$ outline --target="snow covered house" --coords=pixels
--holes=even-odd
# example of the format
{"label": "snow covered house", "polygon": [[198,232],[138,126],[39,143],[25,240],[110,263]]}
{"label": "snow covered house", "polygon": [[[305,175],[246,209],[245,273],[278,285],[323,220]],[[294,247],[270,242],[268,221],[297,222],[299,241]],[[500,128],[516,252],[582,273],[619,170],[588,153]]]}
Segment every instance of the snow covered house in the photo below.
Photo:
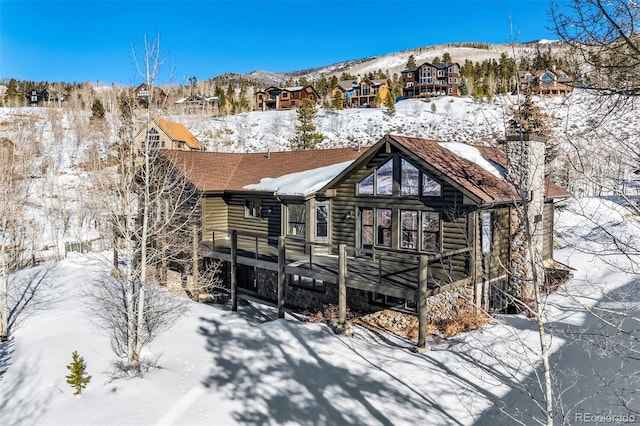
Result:
{"label": "snow covered house", "polygon": [[387,80],[374,80],[358,76],[355,81],[349,80],[340,80],[332,90],[331,95],[333,100],[338,96],[343,100],[343,107],[379,107],[385,104],[387,96],[390,95],[390,82]]}
{"label": "snow covered house", "polygon": [[456,63],[445,64],[441,63],[433,63],[425,62],[419,66],[401,71],[402,79],[402,96],[406,98],[411,98],[435,96],[459,96],[460,72],[460,65]]}
{"label": "snow covered house", "polygon": [[[328,303],[338,304],[340,281],[346,284],[346,302],[352,310],[369,311],[386,307],[422,312],[435,319],[445,317],[464,300],[491,308],[500,292],[491,293],[490,287],[509,284],[514,242],[514,212],[519,201],[517,189],[507,181],[507,175],[537,176],[544,187],[541,191],[531,191],[531,204],[539,208],[533,220],[541,255],[547,263],[552,262],[554,200],[567,197],[569,193],[537,173],[521,172],[508,162],[505,153],[499,149],[400,136],[387,135],[371,147],[359,151],[351,148],[265,153],[191,153],[176,151],[163,152],[172,167],[187,178],[202,195],[200,206],[203,258],[224,260],[233,298],[240,292],[271,301],[307,309],[317,309]],[[536,152],[527,148],[518,152]]]}

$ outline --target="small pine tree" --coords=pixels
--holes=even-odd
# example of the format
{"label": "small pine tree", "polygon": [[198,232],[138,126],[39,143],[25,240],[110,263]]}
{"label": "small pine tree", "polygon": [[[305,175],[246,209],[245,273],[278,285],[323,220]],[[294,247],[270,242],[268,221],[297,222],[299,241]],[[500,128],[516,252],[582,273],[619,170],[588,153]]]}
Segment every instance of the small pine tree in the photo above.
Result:
{"label": "small pine tree", "polygon": [[95,99],[92,106],[92,115],[91,119],[96,120],[103,120],[105,117],[105,109],[103,104],[100,99]]}
{"label": "small pine tree", "polygon": [[69,384],[75,389],[74,395],[79,395],[86,386],[90,382],[91,376],[86,373],[86,364],[83,358],[75,350],[72,354],[72,362],[65,367],[70,371],[70,374],[66,376],[67,382]]}
{"label": "small pine tree", "polygon": [[333,97],[331,105],[333,109],[338,110],[342,110],[343,108],[343,96],[341,91],[340,90],[336,90],[335,96]]}
{"label": "small pine tree", "polygon": [[395,103],[395,93],[391,90],[387,92],[387,95],[385,101],[387,109],[389,116],[394,116],[396,112]]}
{"label": "small pine tree", "polygon": [[297,108],[297,117],[298,123],[295,127],[296,134],[289,140],[292,150],[300,150],[315,149],[319,143],[323,141],[325,136],[318,132],[317,132],[314,120],[317,114],[317,106],[314,100],[308,99],[303,99],[302,105]]}
{"label": "small pine tree", "polygon": [[435,114],[437,111],[437,107],[435,103],[436,102],[432,102],[431,107],[431,112]]}
{"label": "small pine tree", "polygon": [[416,64],[414,55],[410,55],[407,62],[406,67],[407,69],[411,69],[416,67],[417,66]]}

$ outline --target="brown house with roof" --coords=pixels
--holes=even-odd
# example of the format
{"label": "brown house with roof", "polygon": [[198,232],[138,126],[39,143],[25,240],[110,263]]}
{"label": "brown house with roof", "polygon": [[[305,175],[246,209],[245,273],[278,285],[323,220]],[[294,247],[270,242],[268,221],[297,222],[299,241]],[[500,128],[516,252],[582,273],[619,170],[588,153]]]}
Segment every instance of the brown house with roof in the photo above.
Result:
{"label": "brown house with roof", "polygon": [[151,100],[152,105],[157,108],[163,106],[166,100],[167,96],[165,92],[161,88],[153,86],[151,91],[146,83],[141,83],[134,91],[134,96],[136,100],[139,105],[145,108],[149,106],[149,101]]}
{"label": "brown house with roof", "polygon": [[387,98],[390,94],[390,84],[388,80],[374,80],[358,76],[355,81],[349,80],[344,80],[338,81],[337,85],[333,89],[331,93],[333,100],[338,96],[343,100],[343,107],[347,108],[352,107],[379,107],[385,104]]}
{"label": "brown house with roof", "polygon": [[426,62],[414,68],[401,71],[403,83],[402,96],[406,98],[412,98],[434,96],[459,96],[460,70],[460,65],[456,63],[447,64]]}
{"label": "brown house with roof", "polygon": [[255,92],[255,100],[256,110],[260,111],[273,110],[284,110],[297,108],[302,104],[302,99],[309,99],[317,103],[320,97],[316,91],[311,85],[301,86],[281,88],[272,86],[262,91]]}
{"label": "brown house with roof", "polygon": [[201,194],[201,223],[204,258],[225,261],[233,301],[242,292],[277,303],[283,315],[285,305],[317,310],[327,303],[346,303],[355,311],[365,312],[386,307],[416,312],[423,318],[441,319],[457,310],[462,302],[497,310],[504,309],[509,302],[504,293],[514,282],[511,272],[516,245],[514,218],[523,203],[515,186],[508,182],[515,176],[524,176],[536,182],[527,203],[532,218],[536,252],[547,267],[553,267],[553,223],[554,201],[569,196],[565,190],[544,179],[542,158],[531,153],[544,154],[544,144],[533,139],[507,142],[508,152],[526,154],[525,170],[517,167],[524,162],[509,161],[500,149],[388,135],[367,150],[341,149],[244,154],[164,152],[173,168],[188,179]]}
{"label": "brown house with roof", "polygon": [[571,75],[562,70],[557,69],[555,70],[546,70],[537,72],[523,71],[519,72],[519,87],[522,92],[529,93],[541,96],[566,96],[572,92],[574,79]]}
{"label": "brown house with roof", "polygon": [[162,119],[155,119],[150,122],[148,127],[146,124],[141,124],[134,138],[134,144],[137,148],[142,147],[147,139],[152,148],[173,150],[192,151],[205,151],[205,147],[183,124]]}

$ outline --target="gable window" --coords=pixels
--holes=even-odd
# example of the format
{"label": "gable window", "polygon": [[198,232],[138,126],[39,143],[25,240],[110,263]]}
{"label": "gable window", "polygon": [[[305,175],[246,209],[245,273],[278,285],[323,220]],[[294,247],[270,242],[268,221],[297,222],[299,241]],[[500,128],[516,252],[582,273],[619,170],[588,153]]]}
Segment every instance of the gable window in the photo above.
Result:
{"label": "gable window", "polygon": [[316,236],[318,238],[328,238],[329,234],[328,226],[329,210],[329,204],[320,204],[316,205],[315,212]]}
{"label": "gable window", "polygon": [[294,236],[305,237],[305,219],[306,209],[304,204],[289,204],[287,207],[288,214],[287,215],[287,235]]}
{"label": "gable window", "polygon": [[375,184],[376,188],[376,195],[392,195],[393,185],[393,159],[390,159],[380,167],[376,171],[376,180]]}
{"label": "gable window", "polygon": [[390,247],[391,245],[391,239],[392,213],[391,209],[376,209],[376,223],[377,227],[376,240],[376,245]]}
{"label": "gable window", "polygon": [[408,161],[403,158],[401,161],[401,195],[410,195],[415,196],[419,195],[419,170]]}
{"label": "gable window", "polygon": [[371,173],[362,180],[358,185],[358,193],[364,195],[373,195],[374,193],[374,177],[373,173]]}
{"label": "gable window", "polygon": [[422,177],[422,196],[442,196],[442,188],[441,184],[436,181],[427,174],[423,172]]}
{"label": "gable window", "polygon": [[423,211],[421,213],[422,224],[421,229],[421,234],[422,243],[421,247],[422,251],[437,252],[441,251],[439,247],[440,221],[439,213],[435,212]]}
{"label": "gable window", "polygon": [[286,92],[282,94],[283,99],[284,98],[288,98],[288,92],[287,94]]}
{"label": "gable window", "polygon": [[261,201],[257,200],[246,200],[245,203],[245,217],[248,218],[261,218],[261,210],[262,208]]}
{"label": "gable window", "polygon": [[413,249],[417,249],[418,223],[418,211],[401,210],[401,248]]}

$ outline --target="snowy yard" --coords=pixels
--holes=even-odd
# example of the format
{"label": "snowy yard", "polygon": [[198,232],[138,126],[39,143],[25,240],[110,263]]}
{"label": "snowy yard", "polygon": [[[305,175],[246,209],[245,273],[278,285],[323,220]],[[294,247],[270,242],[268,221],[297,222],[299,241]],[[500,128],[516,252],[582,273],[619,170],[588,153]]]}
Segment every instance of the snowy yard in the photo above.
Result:
{"label": "snowy yard", "polygon": [[[158,362],[143,378],[111,379],[113,357],[108,340],[90,321],[91,311],[85,294],[108,269],[105,256],[75,254],[56,264],[47,265],[45,298],[0,351],[0,416],[3,425],[130,425],[279,424],[427,424],[431,425],[514,424],[514,420],[504,416],[502,409],[528,425],[542,414],[523,390],[538,394],[533,352],[538,344],[534,321],[521,316],[498,316],[496,324],[446,340],[430,342],[432,350],[421,355],[411,351],[412,343],[356,328],[355,338],[333,335],[328,327],[294,319],[276,320],[277,312],[269,306],[252,302],[231,313],[229,306],[192,304],[189,310],[170,330],[151,344],[145,356]],[[615,405],[623,395],[632,407],[640,408],[634,394],[624,394],[625,380],[637,374],[636,364],[630,364],[576,338],[603,325],[567,296],[575,297],[585,305],[614,307],[639,301],[636,279],[589,255],[567,248],[556,251],[556,258],[575,267],[574,280],[548,299],[547,315],[552,333],[553,366],[566,409],[578,404],[566,418],[573,424],[577,412],[629,414]],[[565,243],[582,244],[596,231],[567,209],[558,218],[558,228]],[[73,396],[73,390],[64,380],[74,349],[84,358],[92,381],[80,396]],[[594,207],[601,200],[589,199],[588,206],[612,224],[608,229],[632,227],[615,211],[616,205],[610,202]]]}

